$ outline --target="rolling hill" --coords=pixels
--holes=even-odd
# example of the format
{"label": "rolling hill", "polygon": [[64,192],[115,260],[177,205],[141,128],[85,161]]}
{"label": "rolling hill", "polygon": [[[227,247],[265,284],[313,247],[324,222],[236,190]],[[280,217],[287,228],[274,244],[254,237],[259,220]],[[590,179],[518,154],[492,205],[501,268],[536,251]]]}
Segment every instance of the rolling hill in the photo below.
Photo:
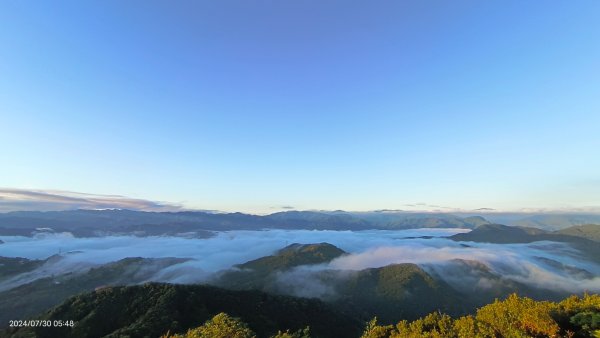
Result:
{"label": "rolling hill", "polygon": [[144,258],[128,258],[98,267],[87,269],[78,273],[71,273],[61,274],[49,277],[40,278],[28,283],[0,292],[0,309],[12,309],[8,311],[0,311],[0,327],[7,325],[9,320],[28,318],[59,304],[73,295],[112,285],[126,285],[144,282],[155,273],[168,266],[186,261],[185,259],[171,258],[154,259]]}
{"label": "rolling hill", "polygon": [[[514,243],[529,243],[539,241],[550,241],[568,243],[582,253],[585,259],[596,262],[600,262],[600,246],[596,241],[589,239],[583,236],[589,236],[582,231],[574,229],[569,231],[579,232],[579,236],[564,233],[559,231],[555,232],[546,231],[536,228],[509,226],[498,224],[484,224],[467,233],[462,233],[450,236],[449,238],[456,241],[466,241],[505,244]],[[586,230],[593,234],[596,227],[585,227]]]}
{"label": "rolling hill", "polygon": [[357,271],[342,271],[325,268],[300,270],[295,269],[316,264],[326,263],[346,253],[344,251],[328,243],[317,244],[293,244],[271,255],[241,264],[223,272],[210,283],[217,286],[235,290],[250,290],[255,289],[274,294],[321,298],[332,304],[352,312],[354,316],[365,319],[375,316],[388,323],[403,318],[416,318],[431,311],[443,310],[453,313],[462,313],[466,309],[456,306],[459,294],[442,280],[433,278],[416,264],[396,264],[378,268],[374,268]]}
{"label": "rolling hill", "polygon": [[127,337],[157,337],[167,332],[176,333],[198,326],[220,312],[225,312],[233,316],[242,318],[259,337],[266,337],[288,329],[295,331],[310,326],[311,333],[316,337],[355,337],[359,336],[363,326],[362,322],[347,316],[318,300],[271,295],[257,291],[232,291],[204,285],[179,285],[150,283],[145,285],[122,287],[111,287],[73,297],[38,317],[45,320],[57,320],[72,319],[78,324],[73,327],[31,328],[10,329],[4,333],[6,337],[70,338]]}
{"label": "rolling hill", "polygon": [[0,282],[5,280],[16,275],[31,271],[39,267],[45,263],[45,260],[32,260],[24,258],[18,257],[0,257]]}
{"label": "rolling hill", "polygon": [[600,224],[587,224],[583,225],[578,225],[556,231],[556,233],[566,235],[584,238],[591,240],[598,241],[600,242]]}

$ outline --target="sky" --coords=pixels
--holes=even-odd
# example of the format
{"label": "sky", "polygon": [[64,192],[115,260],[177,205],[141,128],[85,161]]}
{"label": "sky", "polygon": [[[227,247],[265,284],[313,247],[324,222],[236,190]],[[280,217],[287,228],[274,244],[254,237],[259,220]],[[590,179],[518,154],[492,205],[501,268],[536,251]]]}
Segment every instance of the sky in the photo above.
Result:
{"label": "sky", "polygon": [[[600,207],[600,2],[596,1],[343,1],[39,1],[0,1],[0,187],[5,189],[119,196],[135,201],[143,199],[185,208],[263,213],[287,209],[333,209],[356,210],[430,208],[518,210],[526,208],[561,209]],[[0,194],[0,205],[11,198]]]}

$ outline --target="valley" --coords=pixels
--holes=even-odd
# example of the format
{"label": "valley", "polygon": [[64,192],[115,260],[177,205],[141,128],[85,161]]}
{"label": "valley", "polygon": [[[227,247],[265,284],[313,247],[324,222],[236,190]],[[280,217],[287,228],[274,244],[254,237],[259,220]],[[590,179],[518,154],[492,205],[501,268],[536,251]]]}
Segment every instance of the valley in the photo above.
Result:
{"label": "valley", "polygon": [[[429,228],[401,230],[385,230],[375,229],[352,231],[285,229],[218,231],[207,237],[171,236],[112,236],[80,238],[59,233],[38,234],[32,237],[4,236],[0,252],[3,256],[0,267],[0,307],[14,309],[0,316],[3,323],[15,318],[58,318],[60,313],[75,315],[69,303],[86,299],[95,303],[106,292],[126,303],[126,297],[135,297],[134,303],[147,302],[150,309],[157,306],[156,315],[165,317],[156,325],[147,326],[149,313],[132,310],[127,320],[116,326],[101,328],[94,326],[83,310],[79,326],[84,329],[115,336],[136,330],[152,336],[172,332],[180,332],[199,325],[222,311],[250,322],[259,336],[268,336],[279,330],[299,330],[308,325],[317,336],[336,337],[314,318],[293,317],[293,321],[270,319],[262,324],[245,310],[217,303],[207,311],[208,294],[219,293],[240,299],[241,304],[257,302],[251,297],[271,297],[273,303],[288,302],[296,304],[285,311],[303,311],[302,306],[322,308],[328,316],[338,318],[353,336],[359,335],[362,325],[376,316],[381,324],[392,324],[402,320],[415,320],[437,310],[455,317],[476,313],[476,309],[515,293],[537,300],[558,301],[573,294],[600,293],[600,270],[593,226],[558,232],[485,223],[473,229]],[[156,291],[179,294],[176,299],[199,297],[198,306],[178,301],[176,307],[166,310]],[[63,329],[64,337],[87,337],[83,331]],[[19,337],[23,330],[8,330],[5,335]],[[138,284],[136,289],[123,288]]]}

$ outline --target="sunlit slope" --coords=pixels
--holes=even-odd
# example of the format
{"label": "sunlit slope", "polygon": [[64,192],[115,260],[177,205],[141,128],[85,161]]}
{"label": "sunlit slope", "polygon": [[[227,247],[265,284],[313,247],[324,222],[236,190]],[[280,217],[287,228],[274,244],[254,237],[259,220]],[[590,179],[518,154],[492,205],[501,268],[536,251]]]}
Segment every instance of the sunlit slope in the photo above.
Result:
{"label": "sunlit slope", "polygon": [[[456,241],[466,241],[503,244],[518,243],[529,243],[539,241],[551,241],[568,243],[583,253],[583,258],[591,261],[600,262],[600,245],[595,241],[586,237],[594,237],[596,228],[594,227],[587,227],[580,229],[573,229],[564,233],[560,231],[556,232],[545,231],[537,228],[519,227],[509,226],[498,224],[484,224],[467,233],[463,233],[450,236],[449,238]],[[579,236],[571,234],[577,232]]]}
{"label": "sunlit slope", "polygon": [[579,225],[571,227],[557,231],[557,233],[572,236],[580,237],[600,242],[600,224],[586,224],[584,225]]}
{"label": "sunlit slope", "polygon": [[[344,251],[328,243],[305,245],[293,244],[271,255],[237,265],[233,269],[225,271],[211,282],[215,285],[232,289],[243,290],[256,289],[271,293],[310,297],[319,297],[354,312],[359,317],[368,318],[376,315],[386,322],[404,318],[416,318],[431,311],[442,310],[457,313],[466,311],[457,301],[460,295],[442,280],[433,278],[418,265],[407,263],[354,271],[342,271],[319,265],[344,255]],[[316,264],[316,268],[310,268]]]}

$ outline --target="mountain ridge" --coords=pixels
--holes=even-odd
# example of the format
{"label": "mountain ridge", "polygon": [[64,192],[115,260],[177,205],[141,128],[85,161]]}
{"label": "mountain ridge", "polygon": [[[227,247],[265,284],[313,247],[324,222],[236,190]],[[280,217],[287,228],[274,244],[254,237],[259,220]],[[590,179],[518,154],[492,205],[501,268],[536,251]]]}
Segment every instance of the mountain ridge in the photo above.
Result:
{"label": "mountain ridge", "polygon": [[146,212],[121,209],[115,210],[82,210],[35,212],[23,211],[0,213],[0,235],[9,236],[32,236],[37,233],[50,232],[69,232],[78,237],[96,237],[108,235],[134,235],[138,236],[183,235],[194,233],[201,238],[213,235],[212,231],[275,229],[340,230],[365,230],[369,229],[396,230],[418,228],[464,228],[471,229],[488,221],[481,217],[462,217],[449,214],[419,214],[413,213],[389,214],[334,212],[292,211],[280,212],[262,216],[239,213],[211,213],[198,211],[172,212]]}

